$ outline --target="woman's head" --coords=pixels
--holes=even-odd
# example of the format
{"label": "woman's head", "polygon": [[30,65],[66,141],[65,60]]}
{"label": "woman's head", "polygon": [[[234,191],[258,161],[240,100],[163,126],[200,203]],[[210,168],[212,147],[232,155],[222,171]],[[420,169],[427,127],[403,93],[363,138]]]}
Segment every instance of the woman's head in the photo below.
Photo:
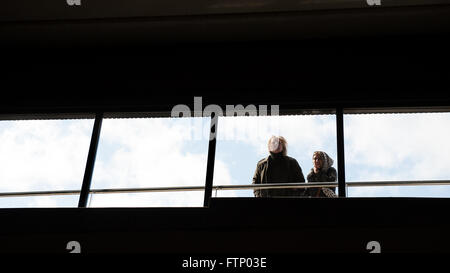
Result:
{"label": "woman's head", "polygon": [[319,151],[315,151],[312,158],[314,166],[316,169],[320,169],[327,170],[333,165],[333,161],[325,152]]}
{"label": "woman's head", "polygon": [[268,148],[269,152],[274,153],[282,153],[285,157],[287,154],[287,142],[284,137],[280,136],[279,137],[275,136],[272,136],[269,140],[268,144]]}

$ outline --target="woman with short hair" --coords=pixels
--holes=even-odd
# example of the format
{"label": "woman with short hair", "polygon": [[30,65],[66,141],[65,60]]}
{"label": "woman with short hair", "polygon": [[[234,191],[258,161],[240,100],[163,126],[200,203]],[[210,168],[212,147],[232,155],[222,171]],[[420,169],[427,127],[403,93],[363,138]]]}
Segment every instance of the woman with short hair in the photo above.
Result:
{"label": "woman with short hair", "polygon": [[[304,176],[302,170],[297,161],[297,160],[291,157],[287,156],[287,142],[285,138],[281,136],[272,136],[269,140],[268,144],[269,156],[259,161],[257,165],[253,179],[253,184],[291,183],[298,183],[305,182]],[[303,196],[305,191],[304,189],[292,188],[287,188],[283,189],[255,189],[253,194],[257,197],[274,197],[297,196]]]}

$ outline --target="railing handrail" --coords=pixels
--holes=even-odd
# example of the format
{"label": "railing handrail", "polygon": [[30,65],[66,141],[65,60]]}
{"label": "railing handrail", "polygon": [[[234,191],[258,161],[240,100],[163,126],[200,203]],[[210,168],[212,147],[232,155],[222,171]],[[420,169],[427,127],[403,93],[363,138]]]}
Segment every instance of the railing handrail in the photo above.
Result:
{"label": "railing handrail", "polygon": [[[213,185],[213,190],[232,190],[255,189],[270,189],[293,188],[305,188],[334,187],[338,187],[338,182],[303,182],[301,183],[283,183],[261,184],[228,185]],[[140,188],[124,188],[92,189],[88,193],[95,194],[129,193],[156,192],[190,191],[197,191],[204,190],[205,186],[182,186],[178,187],[162,187]],[[346,182],[346,187],[366,187],[389,186],[414,186],[437,185],[450,185],[450,180],[418,180],[414,181],[388,181]],[[57,191],[39,191],[17,192],[8,192],[0,193],[0,197],[15,197],[36,196],[59,195],[71,195],[80,194],[81,190],[61,190]]]}

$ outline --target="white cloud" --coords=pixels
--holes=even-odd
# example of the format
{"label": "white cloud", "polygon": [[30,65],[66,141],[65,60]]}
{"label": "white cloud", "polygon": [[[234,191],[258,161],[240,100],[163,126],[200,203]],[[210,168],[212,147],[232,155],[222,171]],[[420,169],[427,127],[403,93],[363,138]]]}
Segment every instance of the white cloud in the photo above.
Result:
{"label": "white cloud", "polygon": [[0,173],[0,191],[6,192],[11,191],[60,190],[67,189],[80,189],[85,167],[93,121],[87,120],[66,121],[62,120],[41,120],[37,121],[0,121],[0,165],[2,169]]}
{"label": "white cloud", "polygon": [[[346,166],[348,181],[411,180],[417,180],[450,179],[450,162],[448,158],[450,151],[450,113],[430,113],[428,114],[416,114],[356,115],[350,115],[345,117],[346,156]],[[395,194],[400,196],[406,192],[414,196],[420,196],[420,190],[412,191],[413,187],[393,187],[383,188],[379,187],[372,189],[363,188],[351,191],[364,197],[369,191],[379,196],[383,190],[385,196]],[[430,196],[434,196],[444,189],[449,194],[448,188],[441,188],[434,186],[420,187],[421,191],[426,191]]]}
{"label": "white cloud", "polygon": [[[209,137],[199,137],[202,131],[209,126],[209,119],[205,118],[202,122],[192,119],[121,119],[115,120],[107,119],[103,121],[101,139],[93,179],[92,188],[124,188],[135,187],[139,188],[185,186],[205,186],[208,144]],[[192,192],[153,193],[137,194],[109,194],[95,195],[92,200],[91,206],[203,206],[203,192]],[[219,161],[215,161],[215,171],[219,176],[220,183],[229,184],[231,179],[226,165]]]}
{"label": "white cloud", "polygon": [[[130,119],[114,120],[108,119],[103,121],[102,130],[93,181],[93,187],[111,187],[115,188],[122,187],[152,187],[204,185],[205,179],[208,141],[199,142],[201,153],[193,153],[189,151],[189,146],[192,142],[188,138],[190,124],[186,123],[181,119],[174,120],[162,119]],[[109,148],[108,157],[102,156],[101,152]],[[183,149],[188,151],[182,153]]]}
{"label": "white cloud", "polygon": [[[214,185],[230,185],[243,184],[238,181],[232,178],[233,167],[231,166],[230,162],[225,162],[216,158],[214,169],[214,177],[213,181]],[[238,197],[240,192],[236,190],[217,190],[217,191],[213,189],[212,196],[215,197]]]}
{"label": "white cloud", "polygon": [[346,163],[358,166],[364,166],[372,172],[371,168],[375,168],[386,173],[395,172],[393,178],[398,179],[403,176],[407,179],[425,179],[450,178],[446,170],[450,168],[450,162],[447,158],[450,153],[450,114],[404,114],[402,115],[367,115],[347,116],[345,121],[346,125]]}

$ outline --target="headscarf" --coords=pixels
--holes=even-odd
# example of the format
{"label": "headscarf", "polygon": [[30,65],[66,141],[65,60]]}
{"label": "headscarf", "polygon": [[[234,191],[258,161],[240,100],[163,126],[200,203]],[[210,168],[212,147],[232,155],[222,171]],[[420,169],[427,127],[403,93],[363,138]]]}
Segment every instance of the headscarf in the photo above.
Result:
{"label": "headscarf", "polygon": [[332,158],[328,156],[328,154],[322,151],[315,151],[313,154],[313,158],[315,154],[317,154],[322,158],[323,162],[323,164],[321,170],[322,170],[326,172],[332,166],[334,162]]}

